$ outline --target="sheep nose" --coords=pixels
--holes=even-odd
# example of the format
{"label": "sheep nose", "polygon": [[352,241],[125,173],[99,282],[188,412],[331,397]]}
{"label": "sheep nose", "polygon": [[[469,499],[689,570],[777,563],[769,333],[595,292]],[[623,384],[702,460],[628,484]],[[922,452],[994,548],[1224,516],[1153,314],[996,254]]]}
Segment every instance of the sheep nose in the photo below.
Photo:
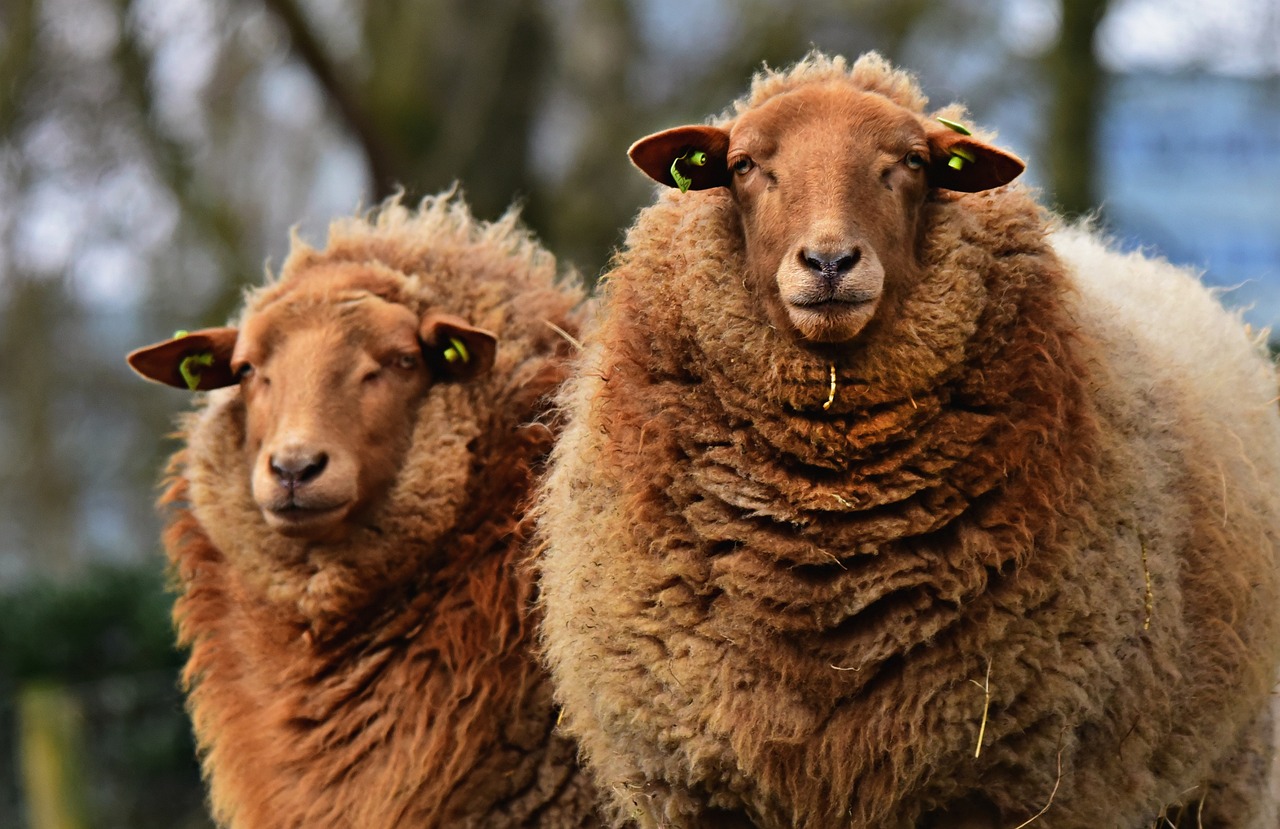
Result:
{"label": "sheep nose", "polygon": [[326,467],[329,459],[327,453],[323,452],[289,451],[271,455],[269,462],[270,468],[280,484],[289,489],[294,489],[319,477]]}
{"label": "sheep nose", "polygon": [[803,265],[815,274],[831,282],[851,271],[857,264],[861,257],[860,248],[855,247],[849,250],[829,251],[824,251],[809,249],[802,249],[800,255]]}

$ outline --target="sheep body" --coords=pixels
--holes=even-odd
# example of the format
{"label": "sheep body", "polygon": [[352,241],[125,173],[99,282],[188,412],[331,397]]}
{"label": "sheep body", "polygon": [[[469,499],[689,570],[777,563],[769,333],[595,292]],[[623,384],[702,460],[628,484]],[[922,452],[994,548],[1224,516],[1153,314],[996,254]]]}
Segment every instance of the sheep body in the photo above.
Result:
{"label": "sheep body", "polygon": [[[1207,826],[1274,827],[1272,690],[1280,644],[1276,555],[1280,545],[1280,426],[1275,369],[1239,323],[1187,274],[1165,263],[1112,251],[1086,230],[1057,228],[1023,189],[1012,186],[968,196],[936,195],[921,207],[920,275],[851,346],[796,348],[748,282],[742,226],[733,198],[722,189],[666,194],[639,215],[608,278],[584,357],[560,398],[567,421],[539,502],[542,638],[568,732],[578,738],[597,784],[611,794],[615,824],[634,819],[643,826],[882,827],[973,826],[1146,827],[1182,808]],[[788,73],[764,73],[733,117],[809,80],[853,82],[920,112],[919,91],[874,55],[847,67],[819,55]]]}
{"label": "sheep body", "polygon": [[584,827],[598,824],[592,791],[578,768],[572,743],[552,734],[556,716],[547,679],[531,655],[530,580],[519,567],[528,530],[522,511],[535,469],[552,442],[543,403],[565,372],[567,344],[550,326],[577,330],[581,289],[556,278],[554,263],[517,224],[513,214],[492,225],[473,220],[460,198],[447,195],[426,199],[416,211],[390,201],[370,216],[334,221],[326,248],[317,251],[296,240],[279,280],[248,293],[244,321],[306,294],[305,318],[326,307],[357,306],[368,291],[422,313],[429,309],[460,315],[498,335],[492,371],[472,382],[437,384],[421,399],[403,464],[382,500],[341,540],[317,544],[273,532],[253,498],[245,442],[245,402],[240,385],[210,392],[185,419],[162,502],[169,509],[165,543],[180,594],[174,612],[180,643],[191,649],[183,677],[216,821],[234,829],[345,827]]}

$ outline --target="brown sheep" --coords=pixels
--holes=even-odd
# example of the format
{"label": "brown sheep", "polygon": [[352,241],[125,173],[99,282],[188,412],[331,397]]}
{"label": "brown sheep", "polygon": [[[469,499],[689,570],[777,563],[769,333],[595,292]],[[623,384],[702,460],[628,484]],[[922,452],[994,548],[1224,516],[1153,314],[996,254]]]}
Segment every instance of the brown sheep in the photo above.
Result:
{"label": "brown sheep", "polygon": [[238,326],[194,332],[130,354],[130,363],[145,376],[177,386],[211,390],[183,420],[185,447],[174,456],[163,501],[170,515],[164,542],[181,591],[174,610],[179,640],[191,652],[183,675],[216,821],[234,829],[444,827],[585,827],[599,824],[593,796],[567,739],[552,734],[557,715],[546,676],[531,655],[531,578],[519,565],[530,527],[522,515],[533,477],[554,436],[545,419],[547,399],[567,371],[565,333],[577,330],[581,287],[556,280],[554,261],[509,216],[494,224],[476,222],[460,199],[446,195],[426,200],[416,212],[390,201],[371,217],[335,221],[323,251],[295,241],[279,280],[251,292]]}
{"label": "brown sheep", "polygon": [[669,190],[638,217],[609,275],[580,366],[560,395],[566,421],[538,506],[543,644],[570,734],[578,738],[596,783],[612,794],[612,819],[654,827],[1053,827],[1166,826],[1275,827],[1271,692],[1280,650],[1280,424],[1274,368],[1240,325],[1189,275],[1165,263],[1111,252],[1087,230],[1062,229],[1011,181],[1023,163],[981,139],[925,115],[925,100],[910,77],[871,53],[853,64],[814,54],[789,71],[758,74],[748,95],[711,125],[672,129],[636,142],[632,160]]}

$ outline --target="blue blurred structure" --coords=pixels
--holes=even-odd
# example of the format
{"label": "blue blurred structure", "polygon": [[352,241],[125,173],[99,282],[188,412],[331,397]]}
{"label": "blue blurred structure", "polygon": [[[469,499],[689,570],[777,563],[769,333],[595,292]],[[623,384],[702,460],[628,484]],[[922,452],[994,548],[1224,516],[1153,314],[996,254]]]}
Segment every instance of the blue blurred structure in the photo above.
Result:
{"label": "blue blurred structure", "polygon": [[1280,334],[1280,78],[1253,79],[1204,74],[1133,74],[1112,77],[1099,135],[1099,188],[1104,222],[1126,247],[1138,247],[1203,271],[1206,283],[1229,288],[1222,300],[1231,307],[1245,309],[1245,319],[1257,327],[1271,327],[1274,337]]}

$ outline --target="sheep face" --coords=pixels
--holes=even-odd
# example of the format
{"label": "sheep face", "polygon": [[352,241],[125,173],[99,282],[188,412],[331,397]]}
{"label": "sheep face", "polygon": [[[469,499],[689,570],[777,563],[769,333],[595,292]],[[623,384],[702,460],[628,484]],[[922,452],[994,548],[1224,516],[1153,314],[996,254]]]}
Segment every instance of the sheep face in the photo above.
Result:
{"label": "sheep face", "polygon": [[816,87],[780,97],[744,115],[731,132],[726,162],[731,173],[730,188],[741,215],[750,277],[760,289],[774,323],[812,342],[841,342],[852,338],[870,321],[881,301],[887,272],[900,280],[916,269],[913,251],[920,208],[927,189],[923,167],[929,148],[918,120],[881,97],[832,87]]}
{"label": "sheep face", "polygon": [[419,403],[434,382],[470,379],[493,365],[495,337],[456,317],[430,312],[424,315],[365,290],[339,289],[322,279],[318,290],[298,289],[249,315],[240,327],[199,331],[130,354],[130,363],[145,376],[175,385],[182,371],[174,366],[194,355],[211,354],[210,364],[201,368],[197,389],[236,384],[244,412],[244,464],[253,498],[268,527],[282,535],[312,541],[335,541],[344,538],[353,521],[385,494],[397,476],[411,440]]}
{"label": "sheep face", "polygon": [[407,308],[364,294],[336,306],[325,306],[304,321],[293,307],[270,309],[247,320],[232,357],[232,370],[239,378],[246,411],[246,447],[254,499],[269,526],[284,535],[315,537],[333,532],[347,517],[383,493],[394,478],[411,434],[415,405],[430,384],[417,336],[419,319]]}
{"label": "sheep face", "polygon": [[[932,122],[882,96],[837,80],[800,87],[746,111],[727,127],[693,126],[664,131],[635,143],[629,152],[635,164],[657,181],[686,189],[728,187],[742,224],[748,282],[763,300],[772,324],[806,343],[842,343],[855,338],[875,315],[884,295],[911,282],[916,271],[921,209],[932,187],[973,191],[1005,184],[1023,169],[1018,159],[940,123]],[[955,155],[965,156],[959,170],[950,164]]]}

